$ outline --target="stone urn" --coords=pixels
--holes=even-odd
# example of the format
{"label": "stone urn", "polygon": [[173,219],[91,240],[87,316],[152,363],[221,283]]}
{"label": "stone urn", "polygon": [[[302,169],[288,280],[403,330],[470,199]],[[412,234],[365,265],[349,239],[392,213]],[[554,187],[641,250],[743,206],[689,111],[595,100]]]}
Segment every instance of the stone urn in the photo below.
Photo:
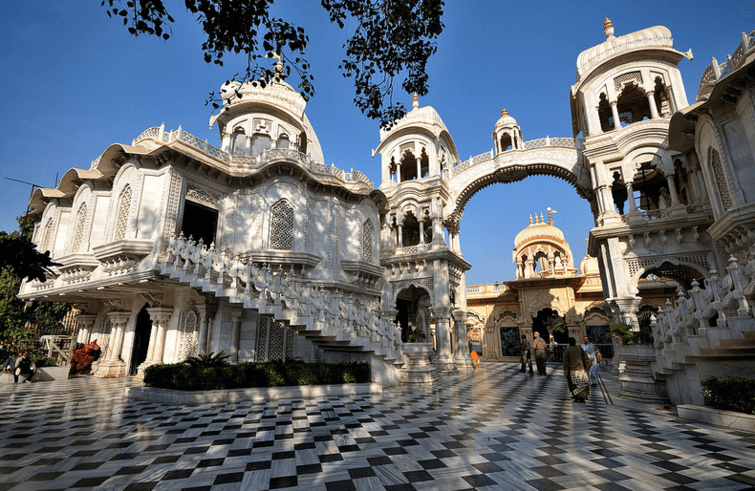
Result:
{"label": "stone urn", "polygon": [[641,402],[667,404],[668,398],[664,381],[654,379],[651,369],[651,363],[656,362],[655,350],[653,346],[643,344],[621,345],[617,346],[619,357],[618,369],[619,397]]}
{"label": "stone urn", "polygon": [[406,360],[402,369],[401,378],[402,383],[408,385],[422,385],[431,384],[437,380],[436,369],[431,360],[434,353],[430,343],[404,343],[401,348]]}

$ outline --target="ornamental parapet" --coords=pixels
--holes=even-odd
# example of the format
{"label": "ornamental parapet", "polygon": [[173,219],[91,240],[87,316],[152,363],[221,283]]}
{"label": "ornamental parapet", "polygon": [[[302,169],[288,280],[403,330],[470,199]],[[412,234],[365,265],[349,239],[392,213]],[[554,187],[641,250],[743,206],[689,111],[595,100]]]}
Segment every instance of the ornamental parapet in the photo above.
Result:
{"label": "ornamental parapet", "polygon": [[727,55],[727,60],[719,65],[716,58],[712,58],[711,64],[707,67],[703,74],[698,88],[697,101],[702,101],[707,99],[712,89],[720,79],[725,77],[732,73],[742,66],[746,63],[747,56],[755,47],[755,30],[748,34],[742,33],[740,43],[732,55]]}
{"label": "ornamental parapet", "polygon": [[[334,166],[313,161],[310,155],[288,148],[276,148],[264,150],[259,156],[247,156],[230,154],[185,131],[179,126],[178,130],[165,131],[164,125],[149,128],[141,133],[132,143],[133,147],[144,141],[152,141],[165,144],[180,142],[189,146],[212,158],[230,166],[244,170],[256,170],[273,161],[280,160],[294,161],[317,176],[328,177],[333,177],[345,184],[351,183],[364,184],[373,189],[375,185],[363,173],[353,170],[347,172]],[[94,168],[99,158],[91,164]]]}

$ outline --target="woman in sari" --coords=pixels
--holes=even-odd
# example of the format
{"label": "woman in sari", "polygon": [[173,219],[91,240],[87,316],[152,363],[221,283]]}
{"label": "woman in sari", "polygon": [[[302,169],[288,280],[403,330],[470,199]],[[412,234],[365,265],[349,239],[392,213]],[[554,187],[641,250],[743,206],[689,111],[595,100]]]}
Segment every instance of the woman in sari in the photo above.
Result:
{"label": "woman in sari", "polygon": [[582,403],[588,398],[590,389],[587,371],[589,364],[587,356],[581,347],[576,346],[576,341],[574,337],[569,337],[569,346],[564,352],[563,356],[564,370],[564,374],[567,380],[569,391],[575,402]]}

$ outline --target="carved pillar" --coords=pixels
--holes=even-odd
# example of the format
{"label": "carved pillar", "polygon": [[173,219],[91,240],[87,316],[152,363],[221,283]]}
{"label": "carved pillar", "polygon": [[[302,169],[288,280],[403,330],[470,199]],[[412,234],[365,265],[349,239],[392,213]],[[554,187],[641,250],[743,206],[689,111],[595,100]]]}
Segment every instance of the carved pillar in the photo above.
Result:
{"label": "carved pillar", "polygon": [[240,330],[242,311],[240,310],[235,310],[231,312],[232,321],[230,346],[231,358],[231,363],[239,363],[239,352]]}
{"label": "carved pillar", "polygon": [[77,342],[84,344],[88,344],[91,340],[90,338],[94,323],[95,323],[97,315],[95,314],[79,314],[77,317],[79,328],[77,338]]}
{"label": "carved pillar", "polygon": [[215,306],[203,304],[204,305],[197,305],[197,309],[199,310],[201,316],[199,329],[198,352],[199,355],[204,355],[208,354],[208,331],[209,321],[215,311]]}
{"label": "carved pillar", "polygon": [[420,158],[416,158],[416,164],[417,180],[418,180],[422,177],[421,172],[421,160]]}
{"label": "carved pillar", "polygon": [[118,311],[114,312],[108,312],[107,315],[110,320],[112,327],[109,343],[107,361],[118,361],[121,357],[121,352],[125,327],[131,315],[131,312],[123,312]]}
{"label": "carved pillar", "polygon": [[647,97],[650,108],[651,115],[651,119],[655,119],[659,117],[659,116],[654,95],[654,91],[648,91],[647,93]]}
{"label": "carved pillar", "polygon": [[150,347],[148,353],[152,351],[152,357],[148,357],[147,362],[150,364],[159,364],[163,362],[164,349],[165,345],[165,340],[167,325],[174,310],[172,307],[153,307],[147,309],[153,324],[154,339],[150,335]]}
{"label": "carved pillar", "polygon": [[458,368],[463,368],[472,369],[473,363],[470,353],[467,334],[467,328],[466,324],[467,316],[467,312],[462,310],[456,310],[453,314],[455,328],[453,334],[454,338],[453,349],[453,358],[454,362]]}
{"label": "carved pillar", "polygon": [[636,204],[635,200],[633,187],[631,181],[626,184],[628,196],[629,208],[630,213],[638,211],[637,210]]}
{"label": "carved pillar", "polygon": [[403,236],[402,238],[403,232],[403,228],[400,222],[397,226],[397,238],[398,248],[403,248]]}
{"label": "carved pillar", "polygon": [[681,205],[673,177],[673,175],[669,175],[666,177],[672,203],[672,206],[677,206]]}
{"label": "carved pillar", "polygon": [[419,227],[419,243],[421,244],[425,244],[424,231],[424,222],[422,221],[418,221]]}
{"label": "carved pillar", "polygon": [[401,183],[401,161],[399,160],[396,165],[396,184]]}
{"label": "carved pillar", "polygon": [[614,129],[617,129],[621,127],[620,123],[618,110],[617,107],[617,101],[612,101],[614,102],[610,102],[611,112],[612,110],[612,115],[614,119],[614,126],[613,124]]}

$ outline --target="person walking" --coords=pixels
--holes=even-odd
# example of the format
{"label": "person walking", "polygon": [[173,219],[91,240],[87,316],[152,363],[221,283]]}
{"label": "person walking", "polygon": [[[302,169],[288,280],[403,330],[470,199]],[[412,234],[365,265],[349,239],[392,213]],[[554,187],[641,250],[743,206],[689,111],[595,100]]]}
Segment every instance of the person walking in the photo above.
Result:
{"label": "person walking", "polygon": [[520,372],[525,373],[527,364],[529,364],[529,372],[530,374],[534,373],[533,370],[531,351],[532,345],[527,338],[526,335],[522,335],[521,350],[521,367]]}
{"label": "person walking", "polygon": [[24,381],[32,383],[32,379],[35,374],[37,369],[35,364],[29,357],[27,352],[22,352],[18,358],[15,363],[14,379],[14,383],[18,383],[19,376],[23,376],[27,379]]}
{"label": "person walking", "polygon": [[569,347],[564,351],[563,358],[564,375],[567,381],[569,391],[573,398],[574,402],[583,403],[589,397],[590,387],[589,381],[586,369],[589,367],[589,361],[583,349],[576,345],[576,341],[574,337],[569,337]]}
{"label": "person walking", "polygon": [[534,340],[532,344],[532,349],[534,352],[537,369],[539,375],[547,375],[546,364],[547,360],[547,356],[546,351],[547,345],[544,339],[541,338],[539,332],[534,332]]}
{"label": "person walking", "polygon": [[591,342],[588,336],[584,336],[584,343],[582,347],[590,362],[590,366],[588,372],[590,384],[591,386],[595,386],[598,384],[597,369],[597,349],[595,345]]}

